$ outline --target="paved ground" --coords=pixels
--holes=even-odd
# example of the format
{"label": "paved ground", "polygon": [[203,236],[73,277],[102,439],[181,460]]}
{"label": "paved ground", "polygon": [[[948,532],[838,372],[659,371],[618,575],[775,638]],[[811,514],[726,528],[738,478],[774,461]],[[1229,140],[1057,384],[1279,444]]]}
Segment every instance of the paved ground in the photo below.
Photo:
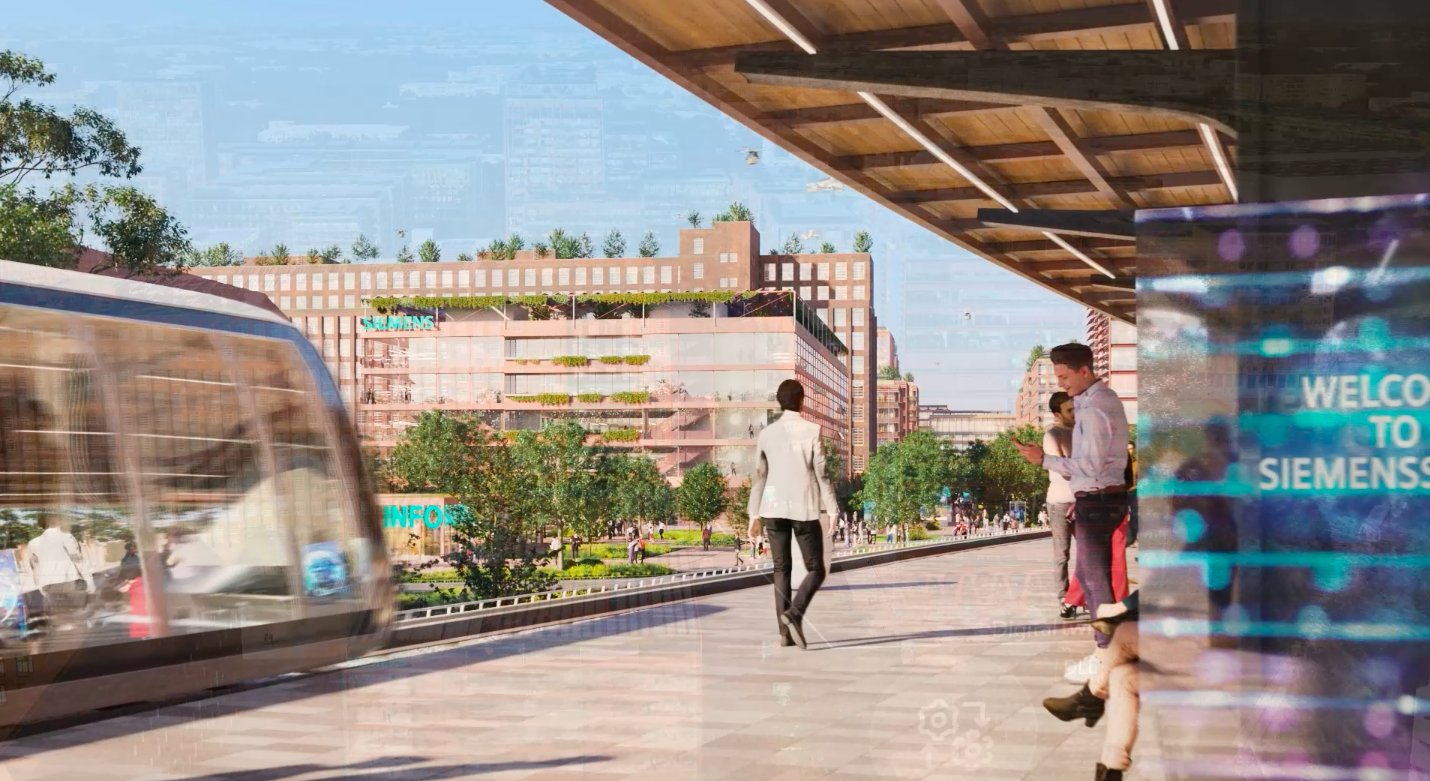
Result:
{"label": "paved ground", "polygon": [[[294,781],[464,779],[555,781],[718,781],[787,781],[891,779],[1091,779],[1103,730],[1059,723],[1040,710],[1042,697],[1072,691],[1060,678],[1064,665],[1090,651],[1090,637],[1059,622],[1051,611],[1050,541],[1040,540],[836,574],[827,583],[809,617],[811,651],[776,647],[771,594],[762,588],[413,654],[384,663],[0,744],[0,781],[74,780]],[[1150,749],[1138,749],[1138,781],[1157,778]],[[1155,746],[1156,736],[1144,733],[1142,746]]]}

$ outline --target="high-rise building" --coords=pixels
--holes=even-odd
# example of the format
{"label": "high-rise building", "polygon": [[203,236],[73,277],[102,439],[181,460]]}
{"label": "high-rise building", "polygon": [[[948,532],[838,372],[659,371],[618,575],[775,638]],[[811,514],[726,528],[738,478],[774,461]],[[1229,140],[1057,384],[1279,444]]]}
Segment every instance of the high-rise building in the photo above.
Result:
{"label": "high-rise building", "polygon": [[1024,373],[1015,402],[1014,425],[1019,426],[1030,424],[1043,428],[1052,426],[1053,416],[1047,405],[1052,395],[1059,390],[1054,373],[1052,361],[1047,357],[1040,357],[1030,363]]}
{"label": "high-rise building", "polygon": [[887,379],[880,377],[878,381],[878,401],[877,440],[879,446],[900,442],[912,432],[919,430],[919,390],[917,384],[901,379]]}
{"label": "high-rise building", "polygon": [[896,374],[900,373],[897,347],[892,333],[886,328],[880,327],[877,332],[878,346],[877,355],[878,369],[882,370],[891,366]]}
{"label": "high-rise building", "polygon": [[920,428],[957,447],[966,447],[976,441],[988,441],[1014,426],[1014,415],[1006,412],[970,411],[951,410],[945,405],[921,405],[919,409]]}
{"label": "high-rise building", "polygon": [[[868,254],[759,256],[759,235],[750,223],[724,222],[708,228],[681,230],[677,256],[645,258],[537,258],[527,249],[512,260],[312,266],[293,258],[290,265],[195,268],[192,273],[266,294],[307,332],[327,361],[365,442],[377,448],[390,448],[422,409],[472,410],[505,430],[541,427],[545,421],[573,415],[645,447],[673,479],[694,462],[712,461],[728,474],[748,475],[754,437],[775,411],[774,392],[781,380],[794,376],[807,383],[812,413],[824,423],[831,446],[856,472],[863,469],[875,421],[873,313],[868,306]],[[374,299],[408,299],[402,315],[419,321],[390,321],[369,304]],[[553,297],[614,293],[651,295],[602,304]],[[680,300],[679,293],[729,293],[728,305]],[[530,303],[528,296],[547,297],[548,304]]]}
{"label": "high-rise building", "polygon": [[1106,383],[1120,397],[1129,420],[1135,423],[1137,416],[1137,327],[1113,319],[1090,308],[1087,312],[1087,340],[1094,353],[1094,373]]}

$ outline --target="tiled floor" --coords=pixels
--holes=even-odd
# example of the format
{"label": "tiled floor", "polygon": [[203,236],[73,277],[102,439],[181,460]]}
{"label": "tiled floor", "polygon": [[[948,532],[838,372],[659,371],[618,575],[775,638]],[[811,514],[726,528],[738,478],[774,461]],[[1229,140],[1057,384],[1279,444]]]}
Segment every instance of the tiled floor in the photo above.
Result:
{"label": "tiled floor", "polygon": [[[807,622],[812,649],[777,648],[771,593],[761,588],[415,654],[374,665],[0,744],[0,781],[66,780],[294,781],[464,779],[555,781],[683,780],[810,781],[814,779],[1091,779],[1103,730],[1059,723],[1041,710],[1041,698],[1073,690],[1060,679],[1065,664],[1090,652],[1087,629],[1066,627],[1053,614],[1049,540],[1037,540],[833,575],[819,595]],[[1145,769],[1129,778],[1153,779]],[[1139,748],[1139,765],[1151,754]]]}

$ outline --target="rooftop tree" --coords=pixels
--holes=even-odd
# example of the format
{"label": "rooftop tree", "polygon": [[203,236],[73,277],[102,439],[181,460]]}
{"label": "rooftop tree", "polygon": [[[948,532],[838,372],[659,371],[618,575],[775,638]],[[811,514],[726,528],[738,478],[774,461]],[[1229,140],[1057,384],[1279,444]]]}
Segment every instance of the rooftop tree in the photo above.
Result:
{"label": "rooftop tree", "polygon": [[605,257],[610,258],[624,257],[626,250],[626,242],[620,231],[614,229],[607,234],[604,240],[602,250]]}
{"label": "rooftop tree", "polygon": [[419,262],[428,263],[440,262],[441,258],[441,250],[439,245],[432,239],[427,239],[419,246],[418,253]]}
{"label": "rooftop tree", "polygon": [[364,235],[360,234],[353,242],[350,248],[351,257],[358,262],[363,262],[375,260],[380,254],[379,248],[374,244]]}
{"label": "rooftop tree", "polygon": [[856,253],[868,253],[872,252],[873,246],[873,239],[867,231],[861,230],[856,233],[853,246]]}
{"label": "rooftop tree", "polygon": [[646,258],[655,257],[660,253],[660,245],[653,232],[647,231],[643,237],[639,245],[638,250],[639,255]]}

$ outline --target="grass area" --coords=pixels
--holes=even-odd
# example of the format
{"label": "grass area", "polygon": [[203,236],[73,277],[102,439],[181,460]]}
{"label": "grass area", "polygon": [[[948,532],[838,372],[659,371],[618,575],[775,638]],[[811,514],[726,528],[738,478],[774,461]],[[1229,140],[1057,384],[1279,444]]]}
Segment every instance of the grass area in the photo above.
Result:
{"label": "grass area", "polygon": [[[700,529],[672,529],[668,528],[663,539],[657,536],[657,540],[668,543],[672,542],[684,545],[700,545],[702,541]],[[733,546],[735,542],[734,534],[724,533],[712,533],[711,546]]]}
{"label": "grass area", "polygon": [[626,564],[580,563],[569,567],[560,574],[562,580],[618,578],[647,578],[674,574],[675,570],[659,564]]}
{"label": "grass area", "polygon": [[[583,543],[580,547],[581,558],[591,557],[605,559],[625,559],[627,555],[626,543]],[[671,552],[671,546],[667,544],[652,543],[648,542],[646,552],[648,557],[657,556]]]}

